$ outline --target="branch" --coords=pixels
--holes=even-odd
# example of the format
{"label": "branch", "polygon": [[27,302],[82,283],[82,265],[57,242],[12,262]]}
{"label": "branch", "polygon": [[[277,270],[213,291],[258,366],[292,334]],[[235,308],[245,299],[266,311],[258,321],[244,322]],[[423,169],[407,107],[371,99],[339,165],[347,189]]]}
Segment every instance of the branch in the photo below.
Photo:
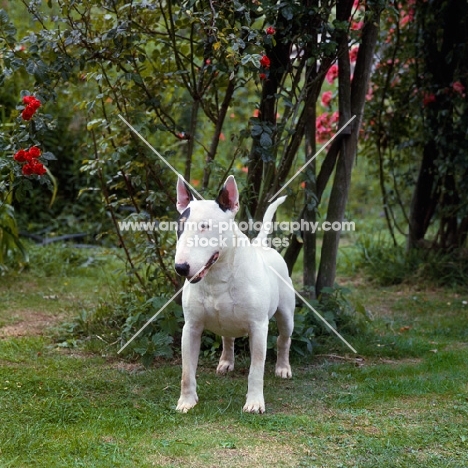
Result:
{"label": "branch", "polygon": [[224,121],[235,90],[235,81],[233,77],[229,81],[222,104],[221,105],[216,123],[215,130],[208,153],[206,159],[206,165],[204,170],[203,183],[203,188],[207,189],[211,172],[210,164],[212,163],[215,158]]}

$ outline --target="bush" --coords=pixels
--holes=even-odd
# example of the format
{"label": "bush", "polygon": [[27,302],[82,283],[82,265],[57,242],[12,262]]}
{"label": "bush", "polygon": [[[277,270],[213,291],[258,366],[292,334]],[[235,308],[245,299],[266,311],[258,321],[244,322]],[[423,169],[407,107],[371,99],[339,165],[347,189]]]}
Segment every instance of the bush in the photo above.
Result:
{"label": "bush", "polygon": [[413,249],[409,251],[402,245],[395,246],[392,242],[380,237],[376,239],[370,236],[361,236],[356,245],[358,253],[355,268],[363,270],[367,277],[381,285],[386,286],[408,282],[428,281],[438,286],[460,287],[468,285],[468,255],[466,250],[460,250],[448,252],[431,250],[425,248]]}
{"label": "bush", "polygon": [[[144,293],[126,288],[126,292],[119,293],[111,302],[102,302],[92,311],[83,310],[72,322],[65,324],[59,339],[62,347],[75,346],[80,343],[85,345],[89,350],[101,352],[105,349],[119,349],[165,305],[169,298],[160,296],[147,300]],[[154,321],[150,323],[138,337],[126,348],[124,355],[131,359],[140,358],[145,365],[150,365],[155,358],[170,358],[180,355],[180,347],[183,322],[182,307],[173,300]],[[369,317],[361,304],[353,305],[348,297],[350,290],[336,286],[325,290],[319,301],[311,301],[312,306],[325,318],[330,325],[342,334],[355,336],[366,331]],[[321,339],[330,335],[330,330],[305,306],[298,306],[295,315],[295,325],[292,337],[291,356],[302,357],[313,353],[314,347]],[[206,331],[202,336],[201,355],[210,359],[218,359],[221,346],[221,337]],[[268,351],[274,353],[276,349],[277,327],[273,319],[269,324]],[[236,351],[242,355],[248,353],[249,347],[248,338],[236,339]]]}

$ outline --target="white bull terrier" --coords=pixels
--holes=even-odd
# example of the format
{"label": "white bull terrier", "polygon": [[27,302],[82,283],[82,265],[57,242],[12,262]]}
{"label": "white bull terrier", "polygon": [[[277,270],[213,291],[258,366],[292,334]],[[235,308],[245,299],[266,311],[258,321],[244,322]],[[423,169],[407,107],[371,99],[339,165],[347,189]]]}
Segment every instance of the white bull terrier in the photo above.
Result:
{"label": "white bull terrier", "polygon": [[[278,325],[276,376],[289,379],[292,375],[289,360],[289,351],[294,322],[293,317],[295,305],[294,291],[287,284],[291,284],[286,263],[276,250],[263,246],[268,232],[264,225],[271,222],[278,205],[284,201],[285,196],[270,205],[265,215],[262,230],[255,241],[251,243],[233,220],[239,208],[239,198],[237,186],[233,176],[229,176],[215,201],[195,200],[180,176],[177,185],[177,208],[180,213],[178,239],[175,260],[175,268],[178,274],[189,279],[184,284],[182,300],[185,322],[182,335],[182,370],[181,393],[177,407],[177,411],[186,412],[195,406],[198,400],[196,389],[196,373],[202,332],[205,328],[222,336],[223,349],[216,373],[224,374],[234,368],[234,338],[249,335],[251,359],[246,403],[242,410],[252,413],[263,413],[265,409],[263,385],[269,319],[274,315]],[[285,279],[286,284],[276,274]]]}

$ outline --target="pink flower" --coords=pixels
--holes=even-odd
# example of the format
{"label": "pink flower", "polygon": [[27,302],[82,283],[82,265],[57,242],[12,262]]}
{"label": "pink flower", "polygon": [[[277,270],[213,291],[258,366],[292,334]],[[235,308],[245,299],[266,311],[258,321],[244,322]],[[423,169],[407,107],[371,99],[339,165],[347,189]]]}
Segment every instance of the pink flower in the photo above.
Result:
{"label": "pink flower", "polygon": [[331,129],[329,115],[328,113],[323,113],[317,117],[316,122],[316,137],[318,142],[321,143],[327,141],[331,136]]}
{"label": "pink flower", "polygon": [[326,75],[326,79],[331,85],[338,76],[338,65],[335,64],[331,66]]}
{"label": "pink flower", "polygon": [[414,20],[415,11],[412,7],[412,9],[410,9],[408,13],[403,15],[400,20],[399,24],[401,28],[404,28],[406,25]]}
{"label": "pink flower", "polygon": [[353,47],[352,47],[349,53],[349,58],[351,63],[355,63],[356,62],[359,49],[359,46],[355,46]]}
{"label": "pink flower", "polygon": [[464,93],[465,89],[464,85],[459,81],[457,81],[453,83],[452,87],[455,92],[463,96],[464,98]]}
{"label": "pink flower", "polygon": [[270,35],[274,35],[276,32],[275,28],[273,26],[269,26],[266,30],[266,34]]}
{"label": "pink flower", "polygon": [[361,21],[357,22],[353,21],[351,24],[351,30],[356,30],[354,31],[361,30],[362,28],[364,23]]}
{"label": "pink flower", "polygon": [[317,117],[316,122],[316,138],[319,143],[324,143],[328,141],[333,135],[333,134],[336,129],[336,124],[339,119],[339,112],[334,112],[331,114],[325,112]]}
{"label": "pink flower", "polygon": [[332,92],[330,91],[325,91],[322,95],[321,99],[321,103],[324,107],[328,107],[330,106],[330,102],[332,98]]}

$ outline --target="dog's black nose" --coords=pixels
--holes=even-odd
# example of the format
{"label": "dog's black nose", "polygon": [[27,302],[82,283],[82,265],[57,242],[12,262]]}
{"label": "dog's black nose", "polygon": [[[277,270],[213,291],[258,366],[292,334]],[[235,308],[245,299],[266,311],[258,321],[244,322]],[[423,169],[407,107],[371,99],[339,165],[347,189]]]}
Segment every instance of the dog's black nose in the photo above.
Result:
{"label": "dog's black nose", "polygon": [[190,269],[190,268],[189,264],[185,262],[186,263],[183,263],[175,264],[175,269],[176,271],[180,276],[187,277],[189,273]]}

